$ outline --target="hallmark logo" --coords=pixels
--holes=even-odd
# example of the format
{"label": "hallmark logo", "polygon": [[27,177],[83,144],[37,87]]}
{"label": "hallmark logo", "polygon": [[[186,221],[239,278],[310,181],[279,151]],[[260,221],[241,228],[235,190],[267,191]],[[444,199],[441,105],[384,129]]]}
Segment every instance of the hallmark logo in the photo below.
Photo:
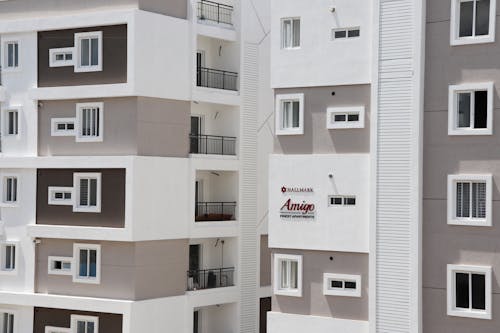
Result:
{"label": "hallmark logo", "polygon": [[290,187],[282,186],[281,188],[281,192],[284,193],[313,193],[313,188],[303,187]]}

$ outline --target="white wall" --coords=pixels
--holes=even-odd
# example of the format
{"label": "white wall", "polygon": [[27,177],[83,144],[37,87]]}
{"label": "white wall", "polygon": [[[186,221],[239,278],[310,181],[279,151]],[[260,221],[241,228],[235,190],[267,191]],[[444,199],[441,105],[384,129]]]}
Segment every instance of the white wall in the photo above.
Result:
{"label": "white wall", "polygon": [[188,158],[136,157],[131,172],[127,169],[126,219],[126,226],[131,224],[135,240],[188,238],[188,225],[190,208],[189,203],[189,192],[192,187],[189,175]]}
{"label": "white wall", "polygon": [[[370,173],[369,164],[369,154],[325,154],[323,155],[271,155],[270,159],[269,206],[269,248],[284,248],[355,252],[368,252],[369,218],[369,177]],[[281,219],[280,214],[280,209],[289,198],[295,203],[305,203],[315,204],[315,219]],[[328,207],[328,195],[356,195],[356,206],[340,206]],[[281,193],[282,186],[291,187],[308,187],[313,189],[313,193]],[[334,175],[331,179],[328,174]]]}
{"label": "white wall", "polygon": [[1,63],[3,67],[5,57],[4,42],[12,40],[18,41],[19,45],[19,68],[14,70],[2,70],[2,86],[5,87],[6,99],[1,105],[2,110],[20,107],[22,111],[19,115],[19,135],[15,136],[5,136],[4,118],[2,113],[1,141],[3,155],[26,156],[32,156],[36,155],[37,149],[37,106],[36,102],[28,98],[28,91],[37,86],[37,32],[25,32],[27,33],[7,34],[0,35]]}
{"label": "white wall", "polygon": [[206,307],[200,309],[201,333],[237,333],[238,329],[237,324],[238,324],[237,317],[237,306],[233,303],[228,304],[217,305]]}
{"label": "white wall", "polygon": [[340,319],[328,317],[323,317],[304,315],[289,314],[274,312],[268,312],[267,319],[268,319],[267,324],[268,324],[267,331],[270,333],[280,333],[284,332],[291,333],[301,333],[305,332],[324,333],[338,332],[353,333],[368,333],[368,321],[363,321]]}
{"label": "white wall", "polygon": [[192,55],[189,40],[189,25],[187,21],[163,15],[142,11],[136,11],[134,16],[135,30],[134,41],[128,41],[135,44],[135,87],[138,95],[184,100],[188,100],[190,95],[190,62]]}
{"label": "white wall", "polygon": [[130,316],[130,320],[124,319],[125,324],[123,330],[124,333],[136,333],[140,332],[157,333],[171,332],[182,333],[188,333],[192,332],[192,313],[188,306],[186,296],[178,296],[174,297],[162,298],[150,300],[134,302],[131,305]]}
{"label": "white wall", "polygon": [[202,134],[228,136],[238,137],[239,133],[239,112],[236,107],[217,104],[201,103],[192,103],[191,108],[191,115],[203,116],[203,125]]}
{"label": "white wall", "polygon": [[[224,241],[223,267],[238,267],[238,242],[237,238],[214,238],[192,239],[189,244],[200,244],[202,248],[202,256],[201,269],[209,269],[222,268],[222,245],[221,241]],[[235,274],[234,278],[236,278]]]}
{"label": "white wall", "polygon": [[[368,0],[272,0],[271,5],[271,86],[275,88],[317,86],[328,86],[348,84],[365,84],[370,82],[371,72],[371,46],[372,22],[371,15],[372,1]],[[300,48],[292,50],[281,49],[281,18],[300,17],[301,21],[301,35]],[[360,38],[339,40],[331,40],[331,30],[335,28],[354,27],[361,27]],[[332,6],[336,8],[334,14],[329,11]]]}
{"label": "white wall", "polygon": [[[238,176],[236,172],[224,171],[197,171],[196,176],[196,181],[202,181],[203,185],[203,196],[202,198],[204,202],[229,202],[238,201]],[[214,173],[220,174],[218,176],[214,174]],[[195,186],[193,182],[193,188]]]}
{"label": "white wall", "polygon": [[16,267],[17,271],[15,275],[2,275],[0,272],[0,290],[16,291],[23,292],[32,292],[34,289],[34,255],[35,251],[32,239],[27,235],[26,226],[31,223],[35,223],[36,213],[36,170],[32,169],[0,169],[0,178],[4,175],[16,175],[18,178],[18,204],[13,207],[0,207],[0,215],[2,224],[0,237],[1,241],[18,242]]}
{"label": "white wall", "polygon": [[197,50],[205,50],[205,67],[228,71],[239,72],[239,43],[235,42],[229,42],[203,36],[198,36]]}

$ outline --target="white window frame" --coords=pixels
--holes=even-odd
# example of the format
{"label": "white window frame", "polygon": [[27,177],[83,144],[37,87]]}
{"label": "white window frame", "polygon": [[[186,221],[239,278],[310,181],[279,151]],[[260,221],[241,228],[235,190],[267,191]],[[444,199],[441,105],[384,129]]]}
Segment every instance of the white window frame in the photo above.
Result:
{"label": "white window frame", "polygon": [[[304,135],[304,93],[299,93],[297,94],[284,94],[276,95],[275,118],[275,127],[276,135]],[[283,107],[282,109],[283,102],[287,101],[299,101],[299,127],[295,128],[282,128],[283,112]]]}
{"label": "white window frame", "polygon": [[[73,178],[73,186],[74,190],[72,198],[73,198],[73,212],[82,212],[101,213],[101,188],[102,190],[101,181],[101,173],[95,172],[97,173],[74,173]],[[80,206],[79,201],[80,203],[80,178],[97,178],[96,195],[96,206]]]}
{"label": "white window frame", "polygon": [[[19,137],[21,132],[20,128],[21,116],[21,112],[22,108],[18,107],[11,107],[3,110],[2,115],[3,128],[2,131],[2,137],[6,137],[13,138]],[[17,113],[17,121],[15,125],[17,130],[17,134],[9,134],[9,114],[14,112]]]}
{"label": "white window frame", "polygon": [[[102,71],[103,63],[103,36],[102,31],[92,31],[94,32],[75,33],[74,38],[74,44],[75,54],[73,58],[75,59],[75,67],[74,72],[91,72]],[[98,38],[98,65],[90,66],[81,66],[81,40],[90,38]]]}
{"label": "white window frame", "polygon": [[[73,206],[74,200],[74,196],[73,187],[63,187],[49,186],[48,189],[48,204],[51,205],[64,205]],[[59,199],[55,198],[55,194],[61,192],[62,192],[64,198],[64,193],[71,193],[71,199]]]}
{"label": "white window frame", "polygon": [[[20,198],[20,178],[18,174],[5,173],[0,175],[1,191],[2,199],[0,205],[0,207],[17,207],[19,206]],[[9,178],[15,178],[16,180],[16,200],[14,201],[6,201],[7,199],[7,179]]]}
{"label": "white window frame", "polygon": [[[75,126],[76,136],[76,142],[103,142],[104,116],[104,111],[103,109],[104,103],[100,102],[92,102],[88,103],[76,103],[76,122]],[[99,109],[99,136],[82,136],[81,131],[83,126],[82,121],[82,109],[97,108]]]}
{"label": "white window frame", "polygon": [[[494,86],[493,82],[486,82],[484,83],[475,83],[455,85],[449,85],[448,106],[448,135],[493,135]],[[487,127],[483,129],[469,128],[459,128],[457,123],[458,119],[458,93],[465,93],[469,92],[472,93],[471,98],[471,106],[472,108],[474,101],[474,96],[473,92],[478,91],[483,91],[487,90]],[[471,120],[474,120],[474,110],[471,108]]]}
{"label": "white window frame", "polygon": [[[447,315],[452,316],[492,320],[491,306],[492,302],[492,270],[491,266],[454,265],[447,264]],[[481,274],[485,274],[485,310],[480,310],[456,308],[455,273]],[[471,288],[470,282],[468,287]]]}
{"label": "white window frame", "polygon": [[[358,25],[354,27],[340,28],[336,28],[332,29],[331,34],[331,39],[334,41],[339,40],[347,40],[359,38],[361,37],[361,29]],[[340,31],[345,31],[346,35],[345,37],[335,37],[335,33]],[[353,30],[357,30],[359,31],[359,35],[350,37],[348,35],[350,30],[351,31],[355,31]]]}
{"label": "white window frame", "polygon": [[[323,273],[323,295],[335,296],[356,297],[361,297],[361,275],[334,274],[336,273]],[[342,281],[343,283],[343,288],[331,288],[331,280]],[[356,282],[356,289],[346,289],[344,285],[346,281],[347,282]]]}
{"label": "white window frame", "polygon": [[[300,49],[302,41],[302,21],[300,17],[286,17],[281,19],[280,24],[280,29],[281,31],[280,35],[281,49],[285,50],[289,50]],[[292,31],[291,36],[290,46],[286,46],[286,39],[284,35],[285,31],[284,27],[284,23],[287,21],[291,21],[291,27]],[[294,26],[293,22],[294,20],[298,20],[300,25],[299,32],[299,45],[297,46],[293,46],[294,34],[295,29],[293,28]]]}
{"label": "white window frame", "polygon": [[72,333],[71,330],[71,328],[66,328],[50,326],[46,326],[45,329],[45,333]]}
{"label": "white window frame", "polygon": [[[49,51],[49,67],[59,67],[74,66],[75,64],[75,60],[74,47],[69,47],[65,48],[61,48],[51,49]],[[63,54],[64,58],[65,58],[67,53],[72,55],[72,59],[70,60],[56,60],[57,55]]]}
{"label": "white window frame", "polygon": [[[19,264],[19,242],[15,241],[6,241],[0,243],[0,275],[17,275]],[[15,248],[15,251],[13,259],[14,261],[14,267],[15,268],[11,269],[6,268],[6,250],[7,246],[11,246]]]}
{"label": "white window frame", "polygon": [[8,314],[13,316],[13,333],[17,333],[18,329],[18,311],[4,308],[0,308],[0,315]]}
{"label": "white window frame", "polygon": [[[74,259],[71,257],[49,256],[48,259],[48,274],[53,275],[66,275],[71,276],[73,273]],[[55,269],[53,263],[57,261],[61,261],[63,263],[70,263],[70,269]]]}
{"label": "white window frame", "polygon": [[[466,1],[462,0],[451,0],[450,41],[450,45],[454,46],[472,44],[486,43],[490,43],[495,41],[495,32],[496,10],[496,0],[490,0],[489,31],[489,35],[479,36],[463,37],[459,37],[460,15],[460,3]],[[475,28],[474,21],[475,23],[475,15],[473,15],[474,19],[473,26],[473,32]],[[475,14],[475,7],[474,12]]]}
{"label": "white window frame", "polygon": [[[303,271],[303,259],[301,255],[278,254],[274,254],[274,294],[283,296],[302,297]],[[280,289],[281,273],[281,265],[280,263],[284,260],[297,261],[297,289]]]}
{"label": "white window frame", "polygon": [[77,333],[77,321],[93,322],[94,324],[94,333],[98,333],[99,329],[99,317],[95,316],[72,315],[71,315],[71,332],[73,333]]}
{"label": "white window frame", "polygon": [[[101,245],[97,244],[74,243],[73,248],[73,262],[72,267],[73,283],[100,284],[101,278]],[[79,260],[80,256],[80,250],[96,250],[96,277],[85,277],[79,276],[79,268],[80,264]]]}
{"label": "white window frame", "polygon": [[[365,106],[356,106],[354,107],[331,107],[327,108],[326,125],[327,129],[357,129],[365,127]],[[359,118],[358,121],[347,121],[347,115],[358,115]],[[334,118],[337,115],[346,115],[346,120],[341,122],[339,121],[335,121]]]}
{"label": "white window frame", "polygon": [[[460,175],[448,175],[447,202],[447,220],[449,225],[478,226],[492,226],[492,186],[493,178],[491,174],[481,175],[462,174]],[[468,218],[456,217],[456,182],[482,182],[486,183],[486,218]]]}
{"label": "white window frame", "polygon": [[[5,72],[10,72],[19,71],[21,68],[21,44],[19,40],[6,40],[3,42],[2,49],[2,59],[3,57],[2,66],[2,71]],[[17,58],[17,66],[8,66],[8,45],[10,44],[17,44],[17,51],[18,49]]]}
{"label": "white window frame", "polygon": [[[51,121],[51,136],[75,136],[76,134],[77,127],[76,118],[52,118]],[[72,123],[73,123],[75,129],[71,130],[66,129],[64,130],[60,130],[57,128],[59,124],[64,124],[66,125]]]}

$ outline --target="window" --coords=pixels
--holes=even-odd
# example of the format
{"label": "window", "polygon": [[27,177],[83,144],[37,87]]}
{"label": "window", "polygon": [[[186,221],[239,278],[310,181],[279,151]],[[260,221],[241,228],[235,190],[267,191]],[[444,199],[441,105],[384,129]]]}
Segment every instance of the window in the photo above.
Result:
{"label": "window", "polygon": [[78,212],[100,212],[101,208],[101,173],[75,173],[74,176],[75,198],[73,202],[73,211]]}
{"label": "window", "polygon": [[71,275],[72,273],[72,262],[73,258],[49,256],[48,259],[48,274],[55,275]]}
{"label": "window", "polygon": [[493,132],[493,83],[480,83],[478,84],[467,84],[450,86],[449,90],[448,135],[491,135]]}
{"label": "window", "polygon": [[102,114],[103,108],[103,103],[80,103],[76,105],[77,111],[77,131],[76,142],[99,142],[103,140],[102,132],[103,124],[103,118]]}
{"label": "window", "polygon": [[286,95],[276,95],[276,135],[299,135],[303,134],[304,94],[288,94]]}
{"label": "window", "polygon": [[17,110],[9,110],[5,111],[5,127],[4,131],[5,135],[10,136],[14,136],[19,134],[19,111]]}
{"label": "window", "polygon": [[73,188],[71,187],[49,187],[48,190],[48,204],[51,205],[73,205]]}
{"label": "window", "polygon": [[275,254],[274,259],[274,274],[275,278],[274,283],[274,293],[278,295],[301,297],[302,295],[302,256],[298,255],[293,255]]}
{"label": "window", "polygon": [[16,176],[4,176],[3,179],[3,203],[6,204],[16,204],[18,200],[18,180]]}
{"label": "window", "polygon": [[297,48],[300,47],[300,18],[287,18],[282,20],[282,48],[287,49]]}
{"label": "window", "polygon": [[495,40],[495,19],[496,1],[492,0],[452,0],[451,13],[451,30],[450,41],[451,45],[457,45],[492,42]]}
{"label": "window", "polygon": [[74,48],[71,47],[69,48],[50,49],[49,52],[49,67],[53,67],[74,66],[73,56],[73,52]]}
{"label": "window", "polygon": [[54,118],[52,119],[51,120],[51,135],[54,136],[74,136],[75,134],[75,125],[76,119],[74,118]]}
{"label": "window", "polygon": [[75,34],[75,42],[77,58],[77,64],[76,62],[75,72],[85,72],[102,71],[102,34],[101,30],[96,32],[80,33]]}
{"label": "window", "polygon": [[99,318],[97,317],[91,316],[71,315],[71,331],[74,333],[98,333],[98,322]]}
{"label": "window", "polygon": [[16,41],[8,41],[4,43],[4,58],[4,70],[11,70],[19,68],[19,43]]}
{"label": "window", "polygon": [[333,40],[351,38],[355,38],[360,36],[360,30],[359,26],[354,28],[349,28],[333,29],[332,32],[332,38]]}
{"label": "window", "polygon": [[74,244],[74,256],[76,264],[74,271],[73,282],[100,284],[100,245],[86,244]]}
{"label": "window", "polygon": [[356,205],[356,197],[354,196],[333,195],[328,197],[328,205],[331,206],[352,206]]}
{"label": "window", "polygon": [[337,129],[360,128],[364,128],[365,124],[365,109],[363,105],[359,107],[331,107],[327,108],[327,124],[326,122],[327,129]]}
{"label": "window", "polygon": [[17,260],[16,245],[15,243],[2,243],[1,245],[0,243],[1,267],[1,274],[11,273],[15,273],[16,271],[16,264]]}
{"label": "window", "polygon": [[448,224],[457,225],[484,226],[492,226],[491,212],[492,192],[492,175],[448,175]]}
{"label": "window", "polygon": [[337,274],[325,273],[323,276],[323,295],[340,296],[361,297],[361,275],[353,275]]}
{"label": "window", "polygon": [[1,311],[0,314],[0,325],[1,333],[14,333],[15,331],[15,314],[12,312],[5,312]]}
{"label": "window", "polygon": [[456,316],[483,319],[491,319],[491,267],[487,266],[448,265],[447,266],[447,313],[451,316]]}

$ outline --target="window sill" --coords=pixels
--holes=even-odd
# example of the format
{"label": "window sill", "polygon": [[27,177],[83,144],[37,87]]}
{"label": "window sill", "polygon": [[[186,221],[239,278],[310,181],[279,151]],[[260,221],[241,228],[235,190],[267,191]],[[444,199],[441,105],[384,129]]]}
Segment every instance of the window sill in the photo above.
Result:
{"label": "window sill", "polygon": [[89,208],[77,207],[73,207],[73,212],[78,213],[101,213],[101,211],[100,207],[96,208]]}
{"label": "window sill", "polygon": [[276,133],[277,136],[283,136],[298,135],[302,135],[304,134],[303,129],[298,129],[296,130],[277,130]]}
{"label": "window sill", "polygon": [[0,204],[0,208],[19,208],[19,206],[20,206],[18,202],[12,203],[7,203],[3,202],[1,203]]}
{"label": "window sill", "polygon": [[74,70],[75,73],[94,72],[99,72],[103,71],[102,68],[102,66],[96,66],[94,67],[85,68],[83,67],[75,67]]}
{"label": "window sill", "polygon": [[302,297],[302,291],[298,289],[296,290],[285,290],[275,289],[274,292],[275,295],[281,296],[298,297]]}
{"label": "window sill", "polygon": [[487,43],[491,43],[495,42],[495,36],[493,35],[486,35],[488,36],[474,37],[456,38],[450,40],[450,45],[453,46],[470,45]]}
{"label": "window sill", "polygon": [[487,128],[485,129],[449,129],[448,134],[450,136],[477,136],[492,135],[493,133],[492,129],[491,128]]}
{"label": "window sill", "polygon": [[13,269],[15,270],[0,270],[0,275],[7,276],[17,276],[18,274],[17,269]]}
{"label": "window sill", "polygon": [[471,318],[480,319],[491,320],[492,318],[491,313],[490,313],[483,311],[464,310],[460,310],[455,309],[451,310],[448,310],[447,315],[449,316],[460,317]]}
{"label": "window sill", "polygon": [[469,226],[478,227],[476,226],[490,227],[492,226],[492,222],[490,218],[482,219],[461,219],[453,218],[455,219],[450,219],[447,224],[450,225],[465,226]]}
{"label": "window sill", "polygon": [[100,284],[100,279],[95,278],[91,279],[90,278],[86,279],[86,278],[73,277],[73,283],[91,284]]}

